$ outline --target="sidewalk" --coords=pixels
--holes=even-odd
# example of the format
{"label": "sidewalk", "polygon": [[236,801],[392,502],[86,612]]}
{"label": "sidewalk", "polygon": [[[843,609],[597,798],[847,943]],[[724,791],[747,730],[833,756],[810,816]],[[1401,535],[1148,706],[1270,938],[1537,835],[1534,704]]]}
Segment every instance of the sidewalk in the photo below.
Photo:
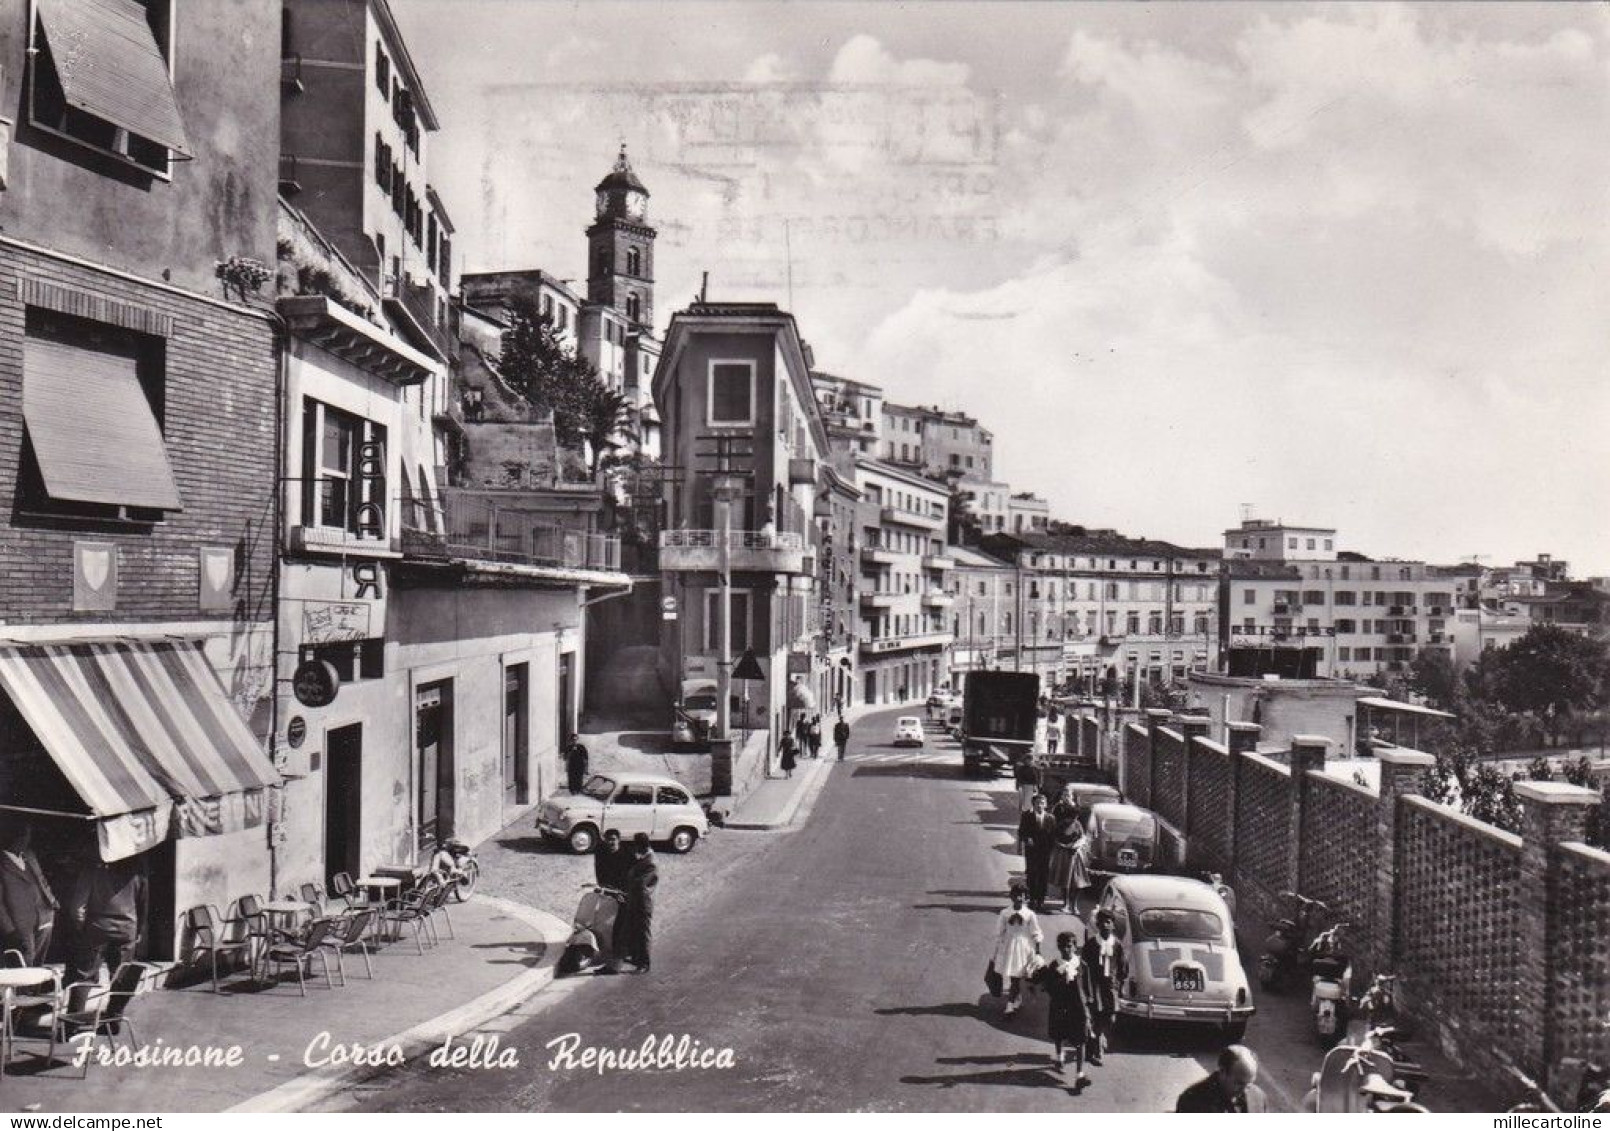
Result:
{"label": "sidewalk", "polygon": [[824,754],[821,758],[801,760],[792,778],[770,777],[762,780],[736,807],[724,823],[724,828],[738,830],[765,830],[789,827],[806,801],[813,799],[825,784],[836,759]]}
{"label": "sidewalk", "polygon": [[0,1086],[0,1109],[14,1112],[285,1111],[298,1109],[374,1071],[342,1064],[342,1046],[397,1047],[404,1058],[419,1055],[513,1007],[550,981],[570,927],[551,914],[505,900],[480,895],[450,908],[456,940],[438,923],[442,943],[420,955],[408,933],[373,956],[374,980],[366,979],[361,954],[346,956],[347,985],[327,989],[319,961],[313,961],[304,999],[290,971],[273,987],[253,987],[243,975],[231,975],[215,995],[208,977],[179,989],[159,989],[135,1001],[128,1012],[140,1044],[156,1055],[175,1048],[240,1049],[239,1066],[90,1066],[86,1080],[70,1060],[74,1050],[58,1047],[54,1066],[44,1066],[45,1042],[23,1038]]}

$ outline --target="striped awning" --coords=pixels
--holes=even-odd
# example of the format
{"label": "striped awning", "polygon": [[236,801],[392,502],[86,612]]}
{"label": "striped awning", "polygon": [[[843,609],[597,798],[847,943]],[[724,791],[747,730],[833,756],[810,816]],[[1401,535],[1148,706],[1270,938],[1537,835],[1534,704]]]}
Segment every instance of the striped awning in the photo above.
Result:
{"label": "striped awning", "polygon": [[96,816],[117,821],[102,823],[101,848],[106,859],[132,854],[172,835],[190,836],[233,831],[262,823],[262,789],[280,783],[280,776],[232,704],[197,643],[172,641],[115,641],[111,642],[0,645],[0,683],[74,790]]}

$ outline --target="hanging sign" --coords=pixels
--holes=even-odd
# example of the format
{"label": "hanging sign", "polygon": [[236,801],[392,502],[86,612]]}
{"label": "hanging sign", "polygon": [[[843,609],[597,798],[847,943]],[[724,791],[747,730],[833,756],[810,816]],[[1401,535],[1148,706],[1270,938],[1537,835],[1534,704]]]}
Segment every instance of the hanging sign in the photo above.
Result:
{"label": "hanging sign", "polygon": [[312,659],[299,663],[292,677],[293,693],[297,701],[306,707],[315,708],[329,705],[336,697],[340,683],[340,677],[334,666],[327,661]]}

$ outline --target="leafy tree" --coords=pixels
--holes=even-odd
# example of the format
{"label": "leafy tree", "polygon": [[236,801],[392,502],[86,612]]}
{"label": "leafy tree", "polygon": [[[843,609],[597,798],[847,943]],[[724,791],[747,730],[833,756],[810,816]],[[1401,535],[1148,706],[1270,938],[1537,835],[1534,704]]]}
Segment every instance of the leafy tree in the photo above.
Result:
{"label": "leafy tree", "polygon": [[983,535],[981,523],[974,509],[975,496],[973,492],[962,488],[960,472],[947,472],[941,477],[949,492],[947,537],[952,545],[977,545]]}
{"label": "leafy tree", "polygon": [[1605,643],[1550,624],[1539,624],[1497,654],[1494,687],[1497,700],[1514,713],[1528,712],[1540,719],[1552,742],[1557,743],[1561,728],[1573,712],[1595,708],[1603,699],[1607,672],[1610,668]]}
{"label": "leafy tree", "polygon": [[595,377],[590,377],[581,384],[574,397],[577,430],[581,438],[587,441],[592,453],[591,471],[595,475],[606,463],[606,457],[635,438],[635,415],[630,400]]}
{"label": "leafy tree", "polygon": [[1428,773],[1422,787],[1424,796],[1430,801],[1444,805],[1453,805],[1457,799],[1457,777],[1453,763],[1450,758],[1439,756]]}
{"label": "leafy tree", "polygon": [[528,299],[516,297],[510,304],[509,325],[502,337],[499,368],[505,379],[533,406],[553,413],[556,439],[563,445],[572,446],[582,439],[581,415],[588,398],[589,383],[597,383],[597,371],[559,335],[556,325]]}
{"label": "leafy tree", "polygon": [[1445,710],[1451,710],[1463,697],[1451,656],[1444,649],[1427,649],[1420,652],[1411,663],[1409,683],[1413,690],[1423,696],[1435,707]]}
{"label": "leafy tree", "polygon": [[1529,764],[1525,777],[1530,780],[1541,782],[1553,780],[1553,771],[1546,757],[1540,755],[1533,758]]}
{"label": "leafy tree", "polygon": [[1513,833],[1519,833],[1521,824],[1521,811],[1513,790],[1513,782],[1490,763],[1482,763],[1466,776],[1461,786],[1461,804],[1465,813],[1476,819]]}
{"label": "leafy tree", "polygon": [[1586,833],[1587,844],[1610,852],[1610,792],[1601,792],[1599,803],[1589,815]]}
{"label": "leafy tree", "polygon": [[1586,755],[1580,757],[1574,762],[1567,762],[1563,768],[1564,779],[1571,784],[1590,788],[1594,783],[1592,767]]}

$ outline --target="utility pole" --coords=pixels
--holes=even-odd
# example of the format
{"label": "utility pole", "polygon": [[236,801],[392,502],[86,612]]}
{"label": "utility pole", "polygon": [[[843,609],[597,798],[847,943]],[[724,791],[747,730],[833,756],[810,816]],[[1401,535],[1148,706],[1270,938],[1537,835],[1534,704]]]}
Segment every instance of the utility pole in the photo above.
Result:
{"label": "utility pole", "polygon": [[713,486],[718,545],[718,570],[720,585],[720,617],[717,704],[717,728],[722,739],[730,738],[730,696],[732,663],[731,644],[731,566],[730,555],[731,507],[735,485],[729,475],[718,475]]}

